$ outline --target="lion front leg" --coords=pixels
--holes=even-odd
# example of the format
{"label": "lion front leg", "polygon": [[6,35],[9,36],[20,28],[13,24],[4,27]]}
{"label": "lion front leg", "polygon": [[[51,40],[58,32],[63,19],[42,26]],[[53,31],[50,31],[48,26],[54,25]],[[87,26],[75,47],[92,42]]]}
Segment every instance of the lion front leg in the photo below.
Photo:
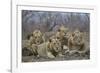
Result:
{"label": "lion front leg", "polygon": [[65,56],[61,53],[59,53],[58,55],[59,57],[63,57]]}
{"label": "lion front leg", "polygon": [[47,52],[47,57],[53,59],[56,57],[50,52]]}
{"label": "lion front leg", "polygon": [[77,50],[70,50],[69,53],[69,55],[73,55],[73,54],[77,53]]}

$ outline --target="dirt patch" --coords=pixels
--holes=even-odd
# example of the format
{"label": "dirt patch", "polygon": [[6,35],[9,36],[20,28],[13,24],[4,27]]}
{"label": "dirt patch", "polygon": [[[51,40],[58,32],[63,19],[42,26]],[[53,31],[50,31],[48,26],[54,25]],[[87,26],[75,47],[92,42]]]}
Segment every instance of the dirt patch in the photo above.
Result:
{"label": "dirt patch", "polygon": [[38,62],[51,61],[62,61],[75,60],[89,60],[90,58],[90,52],[86,52],[86,53],[79,55],[81,54],[75,53],[70,55],[69,53],[66,54],[62,57],[57,57],[53,59],[46,58],[40,57],[38,58],[32,55],[33,56],[23,56],[22,58],[22,62]]}

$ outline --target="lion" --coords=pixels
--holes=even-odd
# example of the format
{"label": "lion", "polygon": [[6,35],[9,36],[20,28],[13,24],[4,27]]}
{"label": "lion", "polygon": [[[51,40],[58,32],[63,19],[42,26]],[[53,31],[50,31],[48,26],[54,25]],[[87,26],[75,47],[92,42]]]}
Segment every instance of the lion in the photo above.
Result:
{"label": "lion", "polygon": [[33,32],[33,36],[31,40],[29,41],[32,41],[32,44],[37,44],[38,45],[44,42],[45,41],[44,34],[39,31],[41,30],[36,30]]}
{"label": "lion", "polygon": [[29,40],[22,40],[22,56],[28,56],[32,55],[32,52],[30,50],[31,46]]}
{"label": "lion", "polygon": [[69,32],[68,28],[67,28],[63,26],[61,26],[58,30],[56,34],[57,39],[59,39],[61,41],[62,45],[67,45],[68,38],[66,37],[68,36],[67,33]]}
{"label": "lion", "polygon": [[32,43],[33,42],[29,40],[32,40],[33,36],[31,35],[33,34],[29,35],[28,34],[27,39],[23,40],[22,41],[22,49],[26,48],[27,49],[29,50],[31,47]]}
{"label": "lion", "polygon": [[63,26],[61,26],[58,30],[56,34],[56,37],[59,39],[63,39],[67,33],[68,32],[68,28],[66,28]]}
{"label": "lion", "polygon": [[[59,40],[55,39],[49,39],[49,41],[43,43],[37,46],[39,47],[35,50],[40,57],[48,58],[53,59],[58,56],[62,57],[60,56],[62,56],[61,51],[61,42],[60,44]],[[34,48],[33,47],[33,49],[34,49]]]}
{"label": "lion", "polygon": [[35,57],[39,57],[37,50],[38,50],[38,45],[36,44],[32,44],[30,48],[30,50]]}
{"label": "lion", "polygon": [[32,35],[28,35],[26,40],[22,40],[22,55],[24,56],[28,56],[33,55],[33,53],[31,49],[32,48],[33,40],[32,42],[33,38],[33,35],[31,34]]}
{"label": "lion", "polygon": [[56,33],[55,38],[57,38],[61,43],[63,51],[64,50],[68,51],[68,41],[69,33],[69,29],[67,27],[61,26]]}
{"label": "lion", "polygon": [[35,55],[36,55],[38,54],[33,52],[35,51],[32,50],[33,46],[34,46],[36,50],[36,46],[34,45],[38,45],[44,42],[45,38],[44,40],[44,35],[39,31],[41,30],[35,30],[33,33],[27,36],[27,39],[22,41],[22,51],[23,49],[22,53],[24,50],[28,50]]}
{"label": "lion", "polygon": [[84,36],[83,33],[78,30],[75,30],[74,33],[72,33],[68,40],[68,45],[70,52],[70,53],[79,52],[77,53],[82,53],[86,51],[87,50],[86,46],[86,42],[83,36]]}

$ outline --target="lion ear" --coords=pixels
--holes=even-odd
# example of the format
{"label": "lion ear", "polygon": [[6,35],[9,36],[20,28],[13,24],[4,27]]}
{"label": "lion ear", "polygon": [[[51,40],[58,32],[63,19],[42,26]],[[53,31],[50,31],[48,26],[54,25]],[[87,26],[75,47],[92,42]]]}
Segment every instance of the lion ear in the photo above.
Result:
{"label": "lion ear", "polygon": [[52,42],[52,39],[50,37],[49,42]]}
{"label": "lion ear", "polygon": [[61,38],[57,37],[55,38],[59,39]]}
{"label": "lion ear", "polygon": [[59,32],[62,30],[58,29],[58,33]]}
{"label": "lion ear", "polygon": [[27,38],[29,41],[30,35],[27,35],[26,39]]}
{"label": "lion ear", "polygon": [[72,36],[76,35],[74,34],[76,33],[72,33]]}
{"label": "lion ear", "polygon": [[27,39],[29,40],[32,35],[33,37],[33,34],[29,34],[28,36],[27,34]]}

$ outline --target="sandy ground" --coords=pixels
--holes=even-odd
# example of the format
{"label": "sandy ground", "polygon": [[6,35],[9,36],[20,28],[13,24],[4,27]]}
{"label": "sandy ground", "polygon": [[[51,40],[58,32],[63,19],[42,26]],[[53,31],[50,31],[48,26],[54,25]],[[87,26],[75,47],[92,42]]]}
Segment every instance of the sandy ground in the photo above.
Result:
{"label": "sandy ground", "polygon": [[45,58],[41,57],[39,58],[32,56],[34,55],[30,56],[23,56],[22,58],[22,62],[38,62],[51,61],[62,61],[75,60],[89,60],[90,58],[90,52],[86,52],[86,53],[81,55],[77,53],[75,53],[71,55],[68,53],[66,54],[62,57],[57,57],[54,59]]}

